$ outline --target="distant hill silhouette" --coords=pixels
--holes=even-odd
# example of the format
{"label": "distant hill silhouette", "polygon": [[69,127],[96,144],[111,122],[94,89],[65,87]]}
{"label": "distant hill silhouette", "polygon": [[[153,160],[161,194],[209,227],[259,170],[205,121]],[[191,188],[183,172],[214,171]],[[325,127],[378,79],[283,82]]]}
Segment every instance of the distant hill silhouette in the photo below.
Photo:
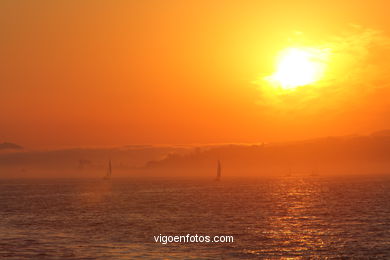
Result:
{"label": "distant hill silhouette", "polygon": [[113,174],[116,176],[124,176],[134,170],[141,168],[146,162],[162,158],[171,153],[178,154],[184,153],[192,150],[192,148],[175,146],[151,146],[129,145],[131,146],[104,148],[79,148],[65,149],[43,150],[21,150],[17,153],[12,150],[4,149],[0,154],[0,177],[15,177],[28,176],[34,177],[38,176],[53,177],[100,177],[106,171],[108,160],[112,159]]}
{"label": "distant hill silhouette", "polygon": [[0,143],[0,150],[19,150],[24,148],[16,144],[7,142],[3,142],[5,143]]}
{"label": "distant hill silhouette", "polygon": [[344,174],[349,173],[353,174],[368,173],[390,173],[390,131],[382,131],[378,134],[367,136],[360,136],[330,137],[294,142],[259,145],[231,145],[217,146],[206,149],[201,149],[184,155],[172,154],[161,160],[149,161],[144,168],[154,171],[158,170],[168,173],[176,171],[186,174],[191,170],[200,174],[212,174],[216,167],[217,160],[221,160],[223,165],[224,173],[232,176],[247,175],[252,176],[257,175],[282,174],[286,174],[291,171],[300,174],[309,174],[314,171],[324,174]]}
{"label": "distant hill silhouette", "polygon": [[215,177],[218,159],[222,164],[222,176],[251,176],[289,174],[309,174],[315,171],[320,175],[331,174],[341,175],[346,174],[365,173],[369,174],[382,173],[390,174],[390,129],[363,136],[354,135],[338,137],[329,137],[291,142],[277,143],[208,145],[186,146],[130,146],[111,148],[81,148],[34,151],[22,150],[16,153],[9,149],[22,149],[18,145],[7,143],[0,144],[2,151],[0,155],[0,177],[9,176],[34,176],[77,177],[101,177],[105,171],[109,159],[112,160],[113,176],[201,176],[211,178]]}
{"label": "distant hill silhouette", "polygon": [[390,129],[385,129],[387,130],[378,131],[371,134],[373,136],[390,136]]}

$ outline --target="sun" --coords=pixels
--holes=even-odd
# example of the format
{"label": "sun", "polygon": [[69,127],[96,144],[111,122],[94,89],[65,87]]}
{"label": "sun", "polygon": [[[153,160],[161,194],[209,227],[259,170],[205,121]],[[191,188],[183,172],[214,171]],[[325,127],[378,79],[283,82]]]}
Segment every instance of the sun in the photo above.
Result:
{"label": "sun", "polygon": [[324,61],[324,52],[319,49],[307,48],[288,48],[280,52],[277,62],[276,71],[272,75],[264,78],[274,86],[287,90],[295,89],[301,86],[311,85],[320,79],[323,75],[326,65]]}

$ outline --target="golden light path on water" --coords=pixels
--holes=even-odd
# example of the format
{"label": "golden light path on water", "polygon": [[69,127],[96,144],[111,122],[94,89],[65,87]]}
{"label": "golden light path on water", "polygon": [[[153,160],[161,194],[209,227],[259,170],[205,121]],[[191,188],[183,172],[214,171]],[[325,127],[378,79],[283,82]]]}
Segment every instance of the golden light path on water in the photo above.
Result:
{"label": "golden light path on water", "polygon": [[[254,255],[270,255],[274,254],[287,255],[291,255],[291,252],[295,252],[296,255],[300,255],[311,250],[319,251],[326,246],[329,241],[325,241],[321,238],[325,233],[322,226],[327,224],[317,217],[311,214],[312,209],[317,207],[322,198],[321,190],[319,186],[308,183],[302,179],[287,179],[278,184],[272,199],[276,204],[282,214],[277,214],[269,217],[267,221],[267,232],[261,231],[262,234],[266,233],[267,236],[274,241],[284,241],[278,247],[275,253],[275,248],[265,248],[254,250],[248,250],[247,252]],[[292,256],[290,257],[283,257],[280,259],[301,259],[301,256]]]}
{"label": "golden light path on water", "polygon": [[[389,231],[388,193],[390,182],[388,178],[337,179],[324,177],[287,176],[274,179],[225,179],[221,182],[191,179],[187,180],[119,179],[106,182],[100,180],[60,180],[2,181],[0,193],[5,199],[0,202],[3,225],[0,225],[0,238],[4,243],[0,256],[16,255],[15,259],[42,257],[60,259],[65,258],[104,258],[108,255],[113,259],[154,258],[180,259],[188,258],[189,254],[195,258],[210,259],[223,257],[227,259],[268,258],[292,259],[313,258],[338,258],[348,256],[352,258],[364,258],[368,254],[381,258],[387,255],[390,249],[388,245]],[[234,243],[175,243],[163,244],[154,242],[153,237],[160,234],[167,235],[234,235]],[[22,208],[27,202],[30,207]]]}

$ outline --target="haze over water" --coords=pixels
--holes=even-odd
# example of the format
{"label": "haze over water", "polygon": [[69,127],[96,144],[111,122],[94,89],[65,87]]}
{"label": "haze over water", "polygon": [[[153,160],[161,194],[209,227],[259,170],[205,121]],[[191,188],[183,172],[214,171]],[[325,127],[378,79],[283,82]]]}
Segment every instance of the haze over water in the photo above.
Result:
{"label": "haze over water", "polygon": [[[390,257],[390,208],[389,199],[390,177],[337,178],[333,177],[297,177],[293,176],[270,179],[227,179],[222,181],[165,179],[150,180],[142,179],[116,179],[105,181],[96,179],[84,180],[0,180],[0,257],[7,259],[127,259],[138,257],[147,259],[156,258],[224,258],[229,259],[258,257],[262,258],[279,257],[367,257]],[[167,244],[155,243],[152,236],[165,235],[234,235],[234,243],[177,243]]]}
{"label": "haze over water", "polygon": [[[15,260],[28,259],[57,259],[210,258],[390,258],[390,119],[390,37],[389,0],[352,1],[348,0],[228,0],[201,0],[189,1],[167,0],[130,1],[87,0],[79,1],[38,0],[30,1],[0,0],[0,258]],[[233,236],[234,243],[155,243],[156,236]]]}

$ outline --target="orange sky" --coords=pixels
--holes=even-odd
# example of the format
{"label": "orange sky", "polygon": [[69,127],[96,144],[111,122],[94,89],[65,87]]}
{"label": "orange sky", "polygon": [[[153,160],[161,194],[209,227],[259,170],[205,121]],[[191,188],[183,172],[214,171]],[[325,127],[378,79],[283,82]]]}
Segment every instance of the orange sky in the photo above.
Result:
{"label": "orange sky", "polygon": [[[387,73],[390,53],[388,43],[390,24],[387,1],[155,1],[24,1],[2,0],[0,4],[0,123],[0,141],[12,141],[27,147],[43,147],[95,145],[209,143],[279,141],[334,135],[365,133],[390,127],[388,119],[390,88]],[[330,76],[315,87],[300,88],[290,93],[275,94],[259,79],[273,72],[277,52],[298,43],[308,46],[330,46],[334,59],[329,64]]]}

